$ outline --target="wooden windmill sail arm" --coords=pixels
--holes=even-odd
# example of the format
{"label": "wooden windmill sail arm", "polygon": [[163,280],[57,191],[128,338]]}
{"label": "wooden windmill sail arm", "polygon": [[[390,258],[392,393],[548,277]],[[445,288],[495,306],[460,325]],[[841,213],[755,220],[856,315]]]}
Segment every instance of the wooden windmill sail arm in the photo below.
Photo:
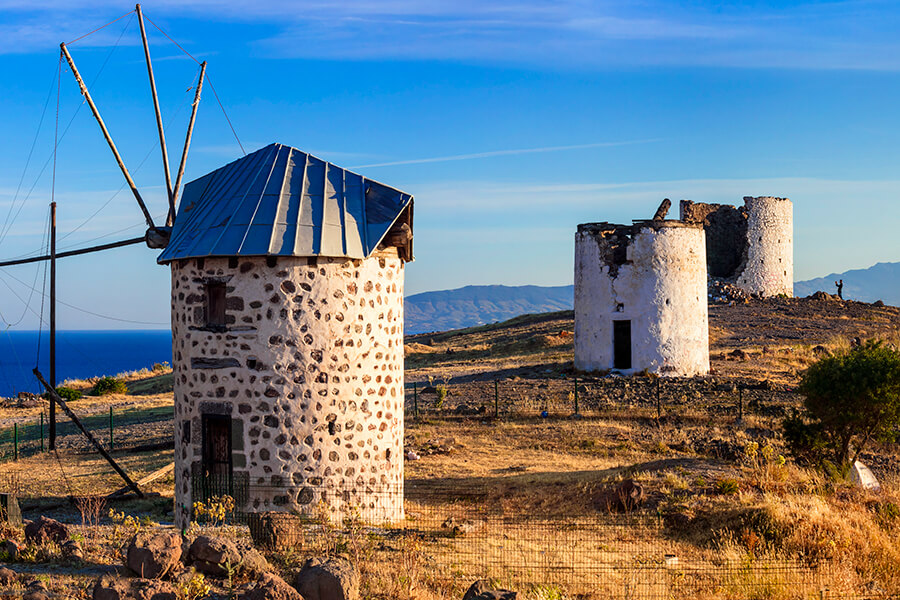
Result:
{"label": "wooden windmill sail arm", "polygon": [[175,209],[175,200],[170,171],[167,147],[153,70],[143,16],[140,4],[136,4],[136,9],[148,72],[159,138],[169,205],[169,210],[166,223],[170,227],[174,221]]}
{"label": "wooden windmill sail arm", "polygon": [[139,497],[143,498],[144,494],[124,470],[120,467],[103,447],[83,425],[72,410],[68,407],[66,403],[44,378],[38,369],[34,367],[33,372],[39,381],[46,389],[51,401],[59,405],[72,421],[81,431],[84,435],[113,468],[125,482]]}
{"label": "wooden windmill sail arm", "polygon": [[166,225],[170,226],[174,225],[175,209],[174,203],[177,199],[185,169],[189,149],[197,112],[200,100],[207,62],[203,61],[201,64],[201,68],[193,102],[191,115],[188,126],[182,155],[173,190],[173,202],[170,208],[169,218]]}
{"label": "wooden windmill sail arm", "polygon": [[84,97],[100,127],[103,134],[115,158],[115,159],[144,215],[146,222],[150,228],[155,228],[152,218],[136,186],[117,149],[81,76],[76,67],[73,59],[67,48],[65,43],[61,43],[60,48],[68,63]]}

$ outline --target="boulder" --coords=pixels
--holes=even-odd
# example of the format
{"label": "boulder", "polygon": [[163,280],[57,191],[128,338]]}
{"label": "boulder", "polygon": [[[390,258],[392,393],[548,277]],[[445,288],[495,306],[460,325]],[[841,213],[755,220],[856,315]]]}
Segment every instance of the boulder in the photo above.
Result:
{"label": "boulder", "polygon": [[24,530],[26,542],[39,544],[49,541],[55,542],[61,544],[68,540],[69,534],[67,527],[63,524],[53,519],[41,515],[36,521],[31,522],[26,525]]}
{"label": "boulder", "polygon": [[238,596],[238,600],[305,600],[303,596],[279,577],[270,573],[265,573],[259,577],[256,581],[244,585],[239,591]]}
{"label": "boulder", "polygon": [[8,568],[4,567],[0,567],[0,585],[7,586],[11,585],[14,583],[18,582],[18,574],[14,571]]}
{"label": "boulder", "polygon": [[177,600],[176,591],[173,585],[165,581],[136,578],[117,578],[106,575],[98,579],[94,587],[92,596],[93,600]]}
{"label": "boulder", "polygon": [[72,561],[83,560],[84,556],[81,546],[76,540],[69,540],[62,544],[61,550],[65,558]]}
{"label": "boulder", "polygon": [[307,560],[296,577],[295,587],[305,600],[357,600],[359,596],[359,587],[360,575],[356,568],[349,560],[342,558],[332,558],[324,560],[316,558],[312,558]]}
{"label": "boulder", "polygon": [[298,515],[280,512],[249,513],[249,528],[253,542],[257,546],[278,551],[301,546],[304,540],[302,522]]}
{"label": "boulder", "polygon": [[196,570],[206,574],[218,577],[223,577],[227,575],[230,569],[252,575],[268,572],[270,568],[265,558],[252,548],[239,548],[231,541],[218,536],[202,535],[196,538],[191,545],[188,553],[190,562]]}
{"label": "boulder", "polygon": [[21,544],[16,541],[11,539],[8,539],[3,542],[1,549],[8,555],[8,560],[13,561],[17,561],[20,556],[22,548]]}
{"label": "boulder", "polygon": [[490,580],[482,579],[474,582],[469,588],[463,596],[463,600],[516,600],[518,592],[496,588]]}
{"label": "boulder", "polygon": [[485,525],[485,521],[480,519],[458,519],[452,516],[446,519],[441,525],[442,529],[448,530],[451,535],[456,536],[474,532],[480,529]]}
{"label": "boulder", "polygon": [[40,580],[32,580],[27,586],[23,593],[22,600],[50,600],[50,593],[48,588],[44,582]]}
{"label": "boulder", "polygon": [[182,537],[176,530],[152,530],[139,533],[132,538],[127,548],[125,565],[140,577],[151,579],[161,578],[171,573],[174,567],[179,563],[182,553]]}
{"label": "boulder", "polygon": [[643,503],[645,495],[642,485],[631,479],[626,479],[613,488],[601,491],[594,500],[595,506],[598,510],[609,512],[629,512],[636,509]]}

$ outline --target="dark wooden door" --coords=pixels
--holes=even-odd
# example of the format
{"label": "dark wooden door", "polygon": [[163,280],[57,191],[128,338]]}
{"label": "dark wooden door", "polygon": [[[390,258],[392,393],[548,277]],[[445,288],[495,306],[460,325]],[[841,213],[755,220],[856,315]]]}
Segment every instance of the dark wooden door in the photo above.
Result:
{"label": "dark wooden door", "polygon": [[631,320],[615,320],[613,323],[613,332],[614,368],[619,369],[630,369],[632,365]]}

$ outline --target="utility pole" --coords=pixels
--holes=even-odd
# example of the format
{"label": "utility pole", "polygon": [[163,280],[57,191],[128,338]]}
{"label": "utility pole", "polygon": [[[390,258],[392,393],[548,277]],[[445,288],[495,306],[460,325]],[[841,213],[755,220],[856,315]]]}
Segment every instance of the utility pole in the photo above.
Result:
{"label": "utility pole", "polygon": [[[50,329],[49,352],[49,382],[53,389],[56,390],[56,206],[56,202],[51,202],[50,241]],[[51,394],[49,415],[50,419],[49,428],[49,450],[53,451],[56,447],[56,403]]]}

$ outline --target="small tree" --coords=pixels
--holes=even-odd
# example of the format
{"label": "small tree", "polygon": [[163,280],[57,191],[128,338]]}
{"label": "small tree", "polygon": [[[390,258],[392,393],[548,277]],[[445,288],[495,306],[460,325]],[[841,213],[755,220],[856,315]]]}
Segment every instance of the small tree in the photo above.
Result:
{"label": "small tree", "polygon": [[808,422],[796,413],[784,421],[785,437],[794,454],[814,462],[829,460],[839,467],[852,464],[871,440],[890,441],[896,438],[900,424],[900,353],[886,346],[881,342],[870,341],[845,352],[824,358],[810,366],[804,375],[799,389],[804,396]]}

